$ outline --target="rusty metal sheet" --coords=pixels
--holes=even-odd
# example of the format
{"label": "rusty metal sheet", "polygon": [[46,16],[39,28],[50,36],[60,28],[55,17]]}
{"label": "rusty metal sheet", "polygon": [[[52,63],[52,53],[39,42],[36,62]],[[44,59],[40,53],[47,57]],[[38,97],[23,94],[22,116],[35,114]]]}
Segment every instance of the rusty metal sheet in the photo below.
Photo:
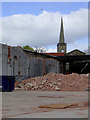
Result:
{"label": "rusty metal sheet", "polygon": [[47,105],[39,106],[39,108],[45,108],[58,109],[63,109],[68,107],[72,105],[73,104],[49,104]]}

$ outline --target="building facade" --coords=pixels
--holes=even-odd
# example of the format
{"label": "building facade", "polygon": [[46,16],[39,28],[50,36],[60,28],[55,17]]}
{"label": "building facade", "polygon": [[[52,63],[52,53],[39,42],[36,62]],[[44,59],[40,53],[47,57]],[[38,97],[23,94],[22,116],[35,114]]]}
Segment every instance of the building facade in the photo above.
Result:
{"label": "building facade", "polygon": [[69,52],[68,51],[67,55],[85,55],[85,53],[77,49],[74,50]]}

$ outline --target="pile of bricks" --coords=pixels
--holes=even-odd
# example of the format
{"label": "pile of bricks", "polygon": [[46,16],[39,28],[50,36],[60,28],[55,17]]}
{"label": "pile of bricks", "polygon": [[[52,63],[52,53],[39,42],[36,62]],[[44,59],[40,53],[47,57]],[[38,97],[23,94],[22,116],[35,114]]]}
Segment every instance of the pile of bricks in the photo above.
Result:
{"label": "pile of bricks", "polygon": [[78,74],[74,73],[66,75],[62,74],[52,73],[50,73],[46,75],[41,77],[30,78],[26,80],[24,80],[20,83],[15,82],[17,83],[15,83],[15,88],[18,89],[25,90],[29,90],[34,91],[32,90],[43,91],[82,91],[88,89],[88,74]]}

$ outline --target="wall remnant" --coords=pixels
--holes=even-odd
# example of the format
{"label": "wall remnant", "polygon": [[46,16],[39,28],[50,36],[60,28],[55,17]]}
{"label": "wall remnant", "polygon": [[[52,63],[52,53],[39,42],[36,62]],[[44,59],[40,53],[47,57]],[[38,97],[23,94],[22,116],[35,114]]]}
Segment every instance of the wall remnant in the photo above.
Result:
{"label": "wall remnant", "polygon": [[13,76],[17,79],[16,80],[20,81],[27,78],[33,77],[42,76],[51,72],[60,73],[59,61],[52,56],[46,55],[39,53],[28,51],[23,50],[21,47],[13,47],[2,44],[1,46],[0,44],[0,48],[2,45],[2,76]]}

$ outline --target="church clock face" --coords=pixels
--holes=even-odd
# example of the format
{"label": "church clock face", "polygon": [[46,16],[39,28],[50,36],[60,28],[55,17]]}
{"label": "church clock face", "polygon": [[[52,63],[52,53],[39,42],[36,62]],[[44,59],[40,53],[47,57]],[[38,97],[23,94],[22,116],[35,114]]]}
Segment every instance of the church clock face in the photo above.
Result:
{"label": "church clock face", "polygon": [[62,48],[61,52],[64,53],[64,50]]}

